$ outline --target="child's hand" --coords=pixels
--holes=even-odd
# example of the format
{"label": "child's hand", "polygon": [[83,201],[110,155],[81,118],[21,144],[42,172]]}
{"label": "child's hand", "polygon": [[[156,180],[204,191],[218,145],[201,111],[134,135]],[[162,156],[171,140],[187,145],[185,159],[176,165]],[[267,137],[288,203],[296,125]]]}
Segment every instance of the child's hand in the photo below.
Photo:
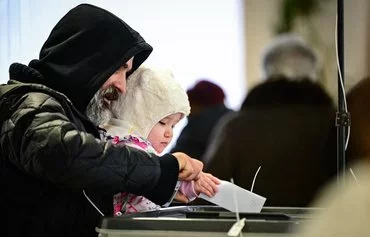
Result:
{"label": "child's hand", "polygon": [[177,192],[174,198],[174,200],[175,200],[182,203],[188,203],[189,201],[189,199],[183,194],[179,192]]}
{"label": "child's hand", "polygon": [[212,175],[213,174],[201,172],[199,176],[199,178],[194,181],[194,189],[197,194],[202,193],[203,193],[209,197],[213,197],[218,190],[216,185],[220,184],[220,180]]}

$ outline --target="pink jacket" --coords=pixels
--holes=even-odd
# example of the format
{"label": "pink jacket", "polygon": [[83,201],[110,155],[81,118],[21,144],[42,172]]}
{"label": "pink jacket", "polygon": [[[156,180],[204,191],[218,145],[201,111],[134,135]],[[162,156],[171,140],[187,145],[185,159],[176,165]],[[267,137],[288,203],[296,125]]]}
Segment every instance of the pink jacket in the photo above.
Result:
{"label": "pink jacket", "polygon": [[[114,195],[113,200],[114,216],[120,216],[123,214],[127,214],[141,212],[151,211],[160,209],[161,206],[154,203],[142,196],[138,196],[126,192],[122,192]],[[157,153],[152,146],[149,141],[143,138],[137,136],[127,135],[128,136],[121,137],[117,136],[113,137],[113,144],[123,144],[139,149],[143,150],[149,153],[157,154]],[[194,182],[188,182],[182,181],[178,191],[185,195],[189,200],[189,201],[193,201],[198,195],[194,189]]]}

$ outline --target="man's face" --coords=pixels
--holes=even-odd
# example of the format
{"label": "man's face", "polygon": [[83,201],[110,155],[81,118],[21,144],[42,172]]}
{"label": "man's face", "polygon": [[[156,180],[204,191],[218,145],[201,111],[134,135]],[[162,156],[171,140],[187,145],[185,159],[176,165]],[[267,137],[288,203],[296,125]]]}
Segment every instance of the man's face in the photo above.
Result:
{"label": "man's face", "polygon": [[132,69],[133,61],[134,57],[133,57],[130,59],[123,65],[113,74],[109,77],[107,81],[105,82],[101,88],[101,90],[104,90],[109,87],[112,86],[114,87],[122,93],[125,93],[126,91],[126,85],[127,75]]}
{"label": "man's face", "polygon": [[113,73],[94,96],[90,102],[86,110],[86,114],[91,121],[97,126],[98,126],[105,122],[108,122],[111,116],[111,112],[109,111],[111,102],[117,100],[120,93],[126,93],[126,82],[128,73],[131,71],[134,57],[132,57],[114,73]]}

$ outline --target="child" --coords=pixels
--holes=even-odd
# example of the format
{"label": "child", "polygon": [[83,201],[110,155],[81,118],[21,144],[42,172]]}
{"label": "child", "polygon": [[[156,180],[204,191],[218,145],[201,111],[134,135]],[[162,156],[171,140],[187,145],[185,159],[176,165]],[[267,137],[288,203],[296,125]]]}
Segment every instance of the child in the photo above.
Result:
{"label": "child", "polygon": [[[160,154],[172,140],[174,127],[179,121],[190,113],[190,107],[187,94],[176,81],[170,71],[153,69],[142,66],[138,69],[128,78],[127,85],[127,93],[111,104],[110,107],[113,118],[106,124],[102,126],[107,132],[107,135],[111,137],[116,144],[124,144],[156,154]],[[161,207],[142,196],[138,196],[124,192],[114,195],[114,215],[118,216],[125,214],[155,210]],[[192,201],[202,192],[209,196],[213,195],[219,180],[210,174],[202,173],[201,178],[194,182],[178,182],[179,188],[179,196],[187,200]]]}

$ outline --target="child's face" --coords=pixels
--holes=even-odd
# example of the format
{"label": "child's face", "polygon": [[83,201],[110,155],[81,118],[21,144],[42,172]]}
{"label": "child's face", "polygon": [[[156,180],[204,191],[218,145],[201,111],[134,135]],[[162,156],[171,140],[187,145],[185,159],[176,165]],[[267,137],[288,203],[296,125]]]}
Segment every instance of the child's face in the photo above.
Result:
{"label": "child's face", "polygon": [[166,148],[171,141],[173,137],[173,129],[176,124],[180,121],[182,117],[182,113],[177,113],[168,116],[162,119],[153,127],[148,136],[149,141],[157,152],[160,153]]}

